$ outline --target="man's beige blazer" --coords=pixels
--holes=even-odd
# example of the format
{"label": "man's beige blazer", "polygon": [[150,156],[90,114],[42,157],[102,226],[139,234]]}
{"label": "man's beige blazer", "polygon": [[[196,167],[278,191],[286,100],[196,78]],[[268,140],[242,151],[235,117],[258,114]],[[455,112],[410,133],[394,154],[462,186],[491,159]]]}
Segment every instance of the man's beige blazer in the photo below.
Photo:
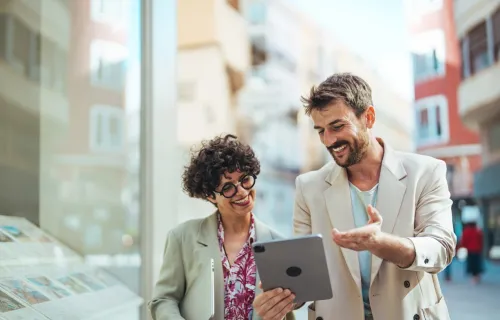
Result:
{"label": "man's beige blazer", "polygon": [[[214,320],[224,320],[224,285],[222,265],[217,235],[217,212],[203,219],[190,220],[176,227],[168,234],[165,247],[164,260],[160,273],[159,279],[155,287],[152,301],[148,303],[153,320],[208,320],[209,311],[205,306],[210,305],[205,302],[211,298],[206,294],[207,288],[202,287],[211,281],[203,278],[211,275],[204,270],[209,270],[211,258],[215,263],[215,313]],[[264,241],[282,238],[277,233],[255,218],[256,241]],[[256,288],[256,296],[262,292],[258,287],[259,277],[257,273]],[[295,319],[292,312],[285,319],[290,320]],[[254,311],[252,320],[261,320],[260,319]]]}
{"label": "man's beige blazer", "polygon": [[[410,267],[402,269],[394,264],[372,255],[370,303],[375,320],[449,320],[449,315],[436,274],[445,268],[451,261],[455,253],[456,239],[452,224],[451,202],[446,176],[446,166],[444,162],[430,157],[415,154],[396,152],[386,144],[379,182],[377,208],[383,218],[382,228],[383,232],[409,238],[413,242],[416,252],[416,259]],[[350,192],[346,170],[332,162],[319,170],[300,175],[296,180],[296,196],[294,214],[294,229],[296,234],[301,235],[318,233],[323,235],[325,249],[333,293],[333,298],[325,301],[319,301],[309,306],[309,319],[338,320],[364,320],[363,309],[360,270],[357,252],[337,246],[332,240],[331,231],[334,226],[342,231],[355,228],[351,207]]]}

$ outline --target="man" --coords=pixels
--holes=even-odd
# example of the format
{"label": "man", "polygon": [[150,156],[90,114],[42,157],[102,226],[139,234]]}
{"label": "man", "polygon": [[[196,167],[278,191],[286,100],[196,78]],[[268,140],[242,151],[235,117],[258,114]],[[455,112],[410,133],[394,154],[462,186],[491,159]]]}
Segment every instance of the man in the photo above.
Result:
{"label": "man", "polygon": [[[334,296],[329,300],[316,302],[309,306],[309,319],[326,320],[361,320],[365,319],[386,320],[447,320],[449,316],[436,274],[441,271],[451,262],[456,246],[456,237],[453,231],[450,195],[446,178],[446,167],[444,162],[425,156],[395,151],[381,139],[370,133],[377,119],[369,85],[362,79],[354,75],[342,73],[333,75],[311,91],[309,98],[303,98],[306,111],[311,117],[320,139],[332,156],[336,164],[330,163],[318,170],[301,175],[296,179],[296,195],[294,215],[294,231],[299,235],[323,233],[328,267]],[[276,295],[271,290],[256,297],[254,304],[257,313],[264,319],[279,319],[283,313],[275,310],[283,307],[284,294]]]}

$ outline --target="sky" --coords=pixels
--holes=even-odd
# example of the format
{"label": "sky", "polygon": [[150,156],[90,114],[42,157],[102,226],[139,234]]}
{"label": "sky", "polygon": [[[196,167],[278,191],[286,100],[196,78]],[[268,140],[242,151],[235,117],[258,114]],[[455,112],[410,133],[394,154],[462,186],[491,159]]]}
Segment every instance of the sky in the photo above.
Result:
{"label": "sky", "polygon": [[373,0],[288,0],[320,25],[332,31],[333,35],[345,45],[350,48],[373,66],[388,82],[395,90],[409,99],[413,99],[413,82],[411,60],[409,52],[409,43],[408,30],[404,14],[403,0],[385,0],[381,1]]}

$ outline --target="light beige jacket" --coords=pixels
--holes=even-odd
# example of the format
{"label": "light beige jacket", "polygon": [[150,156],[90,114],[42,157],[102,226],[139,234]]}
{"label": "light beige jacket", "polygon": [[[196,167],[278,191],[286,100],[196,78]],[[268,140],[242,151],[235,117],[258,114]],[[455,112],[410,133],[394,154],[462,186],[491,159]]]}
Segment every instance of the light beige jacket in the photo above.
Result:
{"label": "light beige jacket", "polygon": [[[382,228],[383,232],[409,238],[413,242],[416,252],[416,259],[410,267],[402,269],[391,263],[372,255],[370,303],[375,320],[446,320],[450,319],[436,274],[444,269],[451,261],[455,253],[456,237],[453,230],[450,195],[446,178],[446,167],[443,161],[421,155],[397,152],[386,145],[379,182],[377,208],[383,218]],[[338,320],[364,320],[361,292],[360,270],[357,252],[337,246],[330,237],[333,226],[342,231],[355,228],[351,206],[349,186],[346,171],[332,162],[319,170],[300,175],[296,180],[296,195],[294,215],[294,229],[296,234],[300,235],[321,233],[324,237],[324,243],[334,298],[324,301],[318,301],[309,306],[309,319]]]}
{"label": "light beige jacket", "polygon": [[[210,311],[203,308],[205,304],[199,302],[210,298],[206,296],[207,288],[200,288],[201,284],[210,283],[209,279],[201,279],[201,277],[209,277],[210,273],[199,271],[210,269],[210,259],[214,259],[215,265],[215,313],[214,320],[224,320],[224,286],[223,273],[217,233],[217,212],[206,218],[187,221],[170,231],[167,237],[164,254],[164,261],[160,273],[159,279],[155,287],[152,301],[148,304],[153,320],[209,320],[206,316]],[[263,241],[281,238],[277,233],[255,218],[256,241]],[[285,319],[290,320],[295,319],[292,312]],[[252,320],[260,320],[260,319],[254,311]],[[256,292],[256,296],[262,292],[257,285]],[[257,284],[260,280],[257,273]]]}

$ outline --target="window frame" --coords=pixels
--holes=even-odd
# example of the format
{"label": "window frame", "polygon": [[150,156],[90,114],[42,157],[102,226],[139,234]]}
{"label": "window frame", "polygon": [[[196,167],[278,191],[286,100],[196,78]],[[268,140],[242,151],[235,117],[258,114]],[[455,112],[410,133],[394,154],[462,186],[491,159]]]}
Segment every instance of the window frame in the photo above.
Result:
{"label": "window frame", "polygon": [[[420,99],[415,101],[416,123],[417,146],[422,147],[439,144],[445,144],[449,142],[449,124],[448,103],[447,98],[443,95],[435,95]],[[431,131],[427,137],[421,137],[420,114],[422,110],[428,110],[427,114],[428,128],[436,128],[437,124],[436,109],[439,109],[440,130],[442,134],[437,135],[434,129],[426,129]]]}
{"label": "window frame", "polygon": [[[426,81],[430,79],[442,77],[446,76],[446,56],[447,52],[446,47],[446,41],[444,31],[441,29],[434,29],[418,34],[412,41],[412,47],[411,51],[412,57],[414,79],[415,83]],[[423,60],[425,63],[425,68],[420,68],[419,65]],[[437,62],[437,69],[435,66]]]}
{"label": "window frame", "polygon": [[[121,107],[117,106],[97,104],[90,108],[89,144],[90,150],[97,152],[109,152],[113,153],[122,151],[125,143],[125,116],[124,111]],[[114,118],[118,120],[118,143],[114,143],[110,133],[111,130],[110,125],[110,120]],[[101,130],[102,140],[100,143],[98,140],[99,130]]]}
{"label": "window frame", "polygon": [[[489,58],[488,33],[488,29],[486,20],[482,20],[481,22],[476,25],[467,33],[468,41],[469,62],[470,76],[474,75],[491,66],[491,62]],[[483,54],[487,60],[484,66],[480,68],[476,68],[475,60],[481,57]]]}
{"label": "window frame", "polygon": [[494,61],[496,62],[500,61],[500,6],[492,15],[491,19],[492,23],[492,29],[493,33],[492,40],[493,38]]}
{"label": "window frame", "polygon": [[[127,1],[91,0],[90,6],[91,8],[91,18],[94,22],[110,24],[115,25],[113,26],[119,25],[123,26],[127,24],[127,15],[126,17],[127,8],[125,8],[125,4],[129,3]],[[100,9],[103,5],[107,6],[104,11]],[[119,14],[115,13],[119,11]]]}
{"label": "window frame", "polygon": [[[90,48],[90,81],[93,86],[100,87],[117,91],[122,91],[125,87],[126,69],[125,65],[127,61],[127,57],[128,51],[126,47],[116,42],[115,42],[98,39],[92,41]],[[110,65],[111,60],[115,60],[122,66],[119,79],[116,78],[111,71],[111,67],[118,67]],[[100,76],[99,75],[99,69],[106,73]],[[114,58],[110,56],[115,55]]]}

